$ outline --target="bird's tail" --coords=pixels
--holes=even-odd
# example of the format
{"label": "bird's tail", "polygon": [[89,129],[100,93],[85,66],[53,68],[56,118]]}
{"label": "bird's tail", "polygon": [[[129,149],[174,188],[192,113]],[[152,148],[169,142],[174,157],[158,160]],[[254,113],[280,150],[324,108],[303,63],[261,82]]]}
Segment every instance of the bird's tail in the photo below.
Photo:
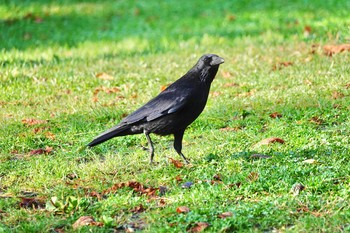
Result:
{"label": "bird's tail", "polygon": [[86,146],[91,147],[92,147],[104,142],[114,137],[126,135],[131,126],[128,125],[118,125],[102,133],[98,136],[91,142]]}

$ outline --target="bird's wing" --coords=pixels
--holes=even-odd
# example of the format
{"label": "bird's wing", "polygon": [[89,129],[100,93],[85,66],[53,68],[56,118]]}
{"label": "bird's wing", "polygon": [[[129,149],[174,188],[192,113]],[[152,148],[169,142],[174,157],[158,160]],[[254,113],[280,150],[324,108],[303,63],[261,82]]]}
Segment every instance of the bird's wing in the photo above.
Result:
{"label": "bird's wing", "polygon": [[122,123],[131,124],[141,121],[145,121],[148,122],[154,120],[158,118],[178,111],[184,107],[190,98],[191,91],[184,89],[170,89],[164,91],[137,110],[122,120]]}

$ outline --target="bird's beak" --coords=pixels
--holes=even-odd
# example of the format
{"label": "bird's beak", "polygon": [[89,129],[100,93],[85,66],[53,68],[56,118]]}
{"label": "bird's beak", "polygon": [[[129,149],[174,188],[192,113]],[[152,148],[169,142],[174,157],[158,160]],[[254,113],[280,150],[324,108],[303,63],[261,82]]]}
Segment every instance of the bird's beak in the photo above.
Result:
{"label": "bird's beak", "polygon": [[213,58],[212,57],[212,61],[210,63],[211,66],[218,65],[224,63],[224,59],[218,56]]}

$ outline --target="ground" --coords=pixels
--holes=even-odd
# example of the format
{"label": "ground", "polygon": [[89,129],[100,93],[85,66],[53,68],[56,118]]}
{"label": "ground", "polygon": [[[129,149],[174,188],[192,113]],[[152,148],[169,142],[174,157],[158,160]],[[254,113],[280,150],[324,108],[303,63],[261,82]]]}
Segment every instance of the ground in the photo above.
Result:
{"label": "ground", "polygon": [[[0,7],[0,232],[129,232],[134,231],[157,232],[350,232],[349,181],[350,90],[349,1],[264,1],[101,1],[35,1],[5,1]],[[89,150],[83,147],[97,135],[112,126],[126,115],[139,107],[189,70],[203,53],[215,53],[226,59],[212,85],[206,109],[187,130],[184,137],[183,152],[191,160],[191,165],[184,165],[172,147],[172,137],[152,136],[155,146],[155,165],[148,165],[147,139],[142,135],[116,138]]]}

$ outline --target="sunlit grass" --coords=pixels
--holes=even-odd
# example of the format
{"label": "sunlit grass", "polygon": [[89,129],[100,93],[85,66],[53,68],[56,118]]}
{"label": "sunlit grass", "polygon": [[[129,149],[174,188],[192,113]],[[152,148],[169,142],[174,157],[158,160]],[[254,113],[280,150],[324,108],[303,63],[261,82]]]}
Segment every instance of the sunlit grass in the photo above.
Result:
{"label": "sunlit grass", "polygon": [[[9,1],[0,6],[0,207],[0,232],[74,231],[72,225],[80,216],[92,216],[105,226],[85,226],[80,231],[108,232],[112,229],[122,230],[131,229],[149,232],[184,232],[199,222],[208,222],[208,232],[259,232],[263,231],[300,232],[333,232],[349,230],[349,167],[348,162],[350,125],[349,110],[349,52],[342,52],[331,57],[325,55],[322,49],[323,44],[340,44],[349,42],[349,3],[345,1],[297,1],[286,4],[280,1],[211,1],[207,2],[107,1],[102,2],[56,1]],[[211,89],[208,103],[202,115],[189,127],[184,137],[183,152],[191,161],[193,166],[176,169],[167,158],[180,159],[172,147],[172,137],[153,136],[156,165],[148,166],[147,142],[143,135],[138,135],[116,138],[91,149],[82,149],[90,140],[159,93],[162,87],[174,81],[191,68],[203,53],[215,53],[225,58]],[[63,203],[70,196],[77,198],[83,203],[70,213],[59,214],[49,209],[44,210],[20,207],[21,197],[33,195],[48,202],[55,196]],[[99,198],[94,197],[116,184],[135,180],[147,187],[167,186],[166,194],[153,199],[125,188]],[[275,136],[284,140],[285,144],[259,145],[260,140]],[[306,188],[297,195],[290,190],[298,182]],[[52,147],[52,153],[32,154],[35,149]],[[177,214],[176,208],[183,205],[192,210],[186,214]],[[42,120],[42,124],[28,125],[24,119]],[[224,212],[231,212],[234,216],[223,219],[217,216]],[[253,159],[252,154],[272,156],[268,159]],[[194,182],[190,190],[181,187],[184,182]],[[134,211],[141,203],[145,210],[139,214]],[[270,113],[281,113],[281,118],[271,118]],[[103,72],[110,77],[105,80],[97,77]],[[113,92],[95,91],[102,88],[117,90]],[[315,159],[314,163],[305,163],[306,159]],[[219,173],[221,181],[216,180]]]}

